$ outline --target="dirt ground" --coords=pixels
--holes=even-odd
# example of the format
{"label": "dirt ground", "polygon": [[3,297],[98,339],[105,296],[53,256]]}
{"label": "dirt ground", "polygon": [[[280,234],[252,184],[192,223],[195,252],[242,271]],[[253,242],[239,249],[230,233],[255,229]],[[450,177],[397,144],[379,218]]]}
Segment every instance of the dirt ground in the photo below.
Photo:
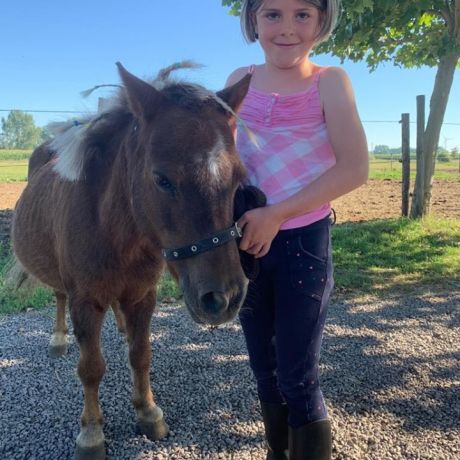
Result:
{"label": "dirt ground", "polygon": [[[401,212],[401,182],[389,180],[370,180],[365,185],[345,196],[333,202],[333,206],[336,212],[338,223],[362,221],[398,217]],[[433,216],[455,218],[460,219],[460,180],[445,180],[436,182],[433,186],[432,211]],[[0,183],[0,241],[7,243],[9,234],[12,209],[25,186],[26,182],[18,182],[14,183]]]}
{"label": "dirt ground", "polygon": [[[402,186],[401,181],[391,180],[369,180],[367,184],[333,202],[333,206],[337,213],[337,222],[341,223],[350,221],[354,222],[397,217],[401,216]],[[431,205],[431,214],[436,217],[453,218],[460,219],[460,179],[458,180],[451,180],[435,181],[433,185]]]}

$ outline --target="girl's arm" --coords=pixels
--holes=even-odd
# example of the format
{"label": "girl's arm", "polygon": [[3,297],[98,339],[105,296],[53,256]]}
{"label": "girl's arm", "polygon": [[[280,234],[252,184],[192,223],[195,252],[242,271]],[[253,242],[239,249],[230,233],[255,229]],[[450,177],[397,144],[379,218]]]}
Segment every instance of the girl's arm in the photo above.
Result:
{"label": "girl's arm", "polygon": [[240,244],[240,248],[258,257],[264,256],[268,251],[272,241],[282,223],[290,218],[304,214],[353,190],[366,182],[368,175],[368,148],[363,128],[356,107],[355,100],[351,84],[345,72],[338,68],[330,67],[322,73],[320,81],[320,89],[328,133],[330,142],[336,157],[336,164],[313,182],[289,198],[277,204],[249,211],[243,215],[239,222],[244,229],[244,236]]}

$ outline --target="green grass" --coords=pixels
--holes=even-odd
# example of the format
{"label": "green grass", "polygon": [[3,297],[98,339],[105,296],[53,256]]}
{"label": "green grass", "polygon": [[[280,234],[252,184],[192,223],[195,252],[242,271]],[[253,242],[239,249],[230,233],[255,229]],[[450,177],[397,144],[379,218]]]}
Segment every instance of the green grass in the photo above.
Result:
{"label": "green grass", "polygon": [[0,183],[10,182],[25,181],[27,178],[27,160],[5,160],[0,162]]}
{"label": "green grass", "polygon": [[31,289],[16,290],[7,283],[6,276],[12,263],[9,249],[5,248],[0,242],[0,314],[15,313],[25,311],[30,308],[35,309],[40,309],[53,303],[53,296],[50,290],[41,286]]}
{"label": "green grass", "polygon": [[384,296],[399,291],[432,289],[447,290],[453,288],[460,289],[460,220],[427,218],[422,220],[412,220],[400,218],[338,225],[333,229],[333,238],[336,285],[340,291],[350,292],[377,293]]}
{"label": "green grass", "polygon": [[[396,159],[392,160],[372,159],[370,162],[370,168],[369,179],[382,179],[402,180],[402,164]],[[452,161],[448,162],[437,162],[436,164],[434,178],[437,180],[451,180],[453,179],[460,180],[459,166],[458,161]],[[415,179],[416,171],[416,164],[415,160],[411,160],[410,165],[410,177],[412,181]]]}
{"label": "green grass", "polygon": [[[396,219],[377,220],[360,223],[349,223],[333,226],[333,237],[336,292],[355,296],[370,294],[385,297],[396,294],[428,291],[447,292],[460,289],[460,220],[431,218],[417,221],[400,218]],[[7,287],[1,274],[0,279],[0,314],[23,311],[29,308],[41,308],[52,303],[52,297],[50,291],[42,289],[31,293],[18,293]],[[158,288],[158,297],[160,301],[180,298],[180,292],[169,274],[164,274]],[[5,270],[8,252],[4,247],[0,254],[0,273]]]}
{"label": "green grass", "polygon": [[165,301],[176,300],[181,297],[181,293],[179,288],[177,284],[170,274],[169,272],[163,272],[162,276],[158,285],[157,293],[157,297],[159,301]]}
{"label": "green grass", "polygon": [[25,181],[27,177],[27,170],[28,160],[33,150],[16,150],[0,149],[0,183],[10,182]]}
{"label": "green grass", "polygon": [[[27,175],[27,160],[32,152],[29,150],[4,150],[0,149],[0,182],[24,181]],[[370,178],[382,180],[387,179],[401,180],[402,176],[402,165],[395,156],[393,160],[389,159],[372,159],[370,162]],[[460,180],[459,165],[458,160],[453,160],[449,162],[437,162],[435,170],[435,179],[440,180],[453,179]],[[411,180],[415,180],[416,166],[415,160],[411,160],[410,166],[411,174]]]}

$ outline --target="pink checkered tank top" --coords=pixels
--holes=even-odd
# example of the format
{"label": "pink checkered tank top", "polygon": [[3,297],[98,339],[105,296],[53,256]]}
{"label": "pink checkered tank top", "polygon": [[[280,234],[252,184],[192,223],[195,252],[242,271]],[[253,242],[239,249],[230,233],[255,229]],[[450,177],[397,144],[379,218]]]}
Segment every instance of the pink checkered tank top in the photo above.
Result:
{"label": "pink checkered tank top", "polygon": [[[249,129],[238,125],[236,144],[241,158],[247,169],[249,182],[263,190],[267,197],[268,204],[275,204],[288,198],[315,180],[335,164],[336,159],[328,137],[324,115],[321,105],[319,90],[319,80],[323,67],[315,76],[312,84],[307,90],[297,93],[286,95],[264,92],[250,87],[238,114]],[[282,224],[281,229],[297,228],[313,223],[329,215],[331,208],[328,202],[320,207],[302,215],[288,220]],[[256,140],[252,139],[248,131],[253,133]]]}

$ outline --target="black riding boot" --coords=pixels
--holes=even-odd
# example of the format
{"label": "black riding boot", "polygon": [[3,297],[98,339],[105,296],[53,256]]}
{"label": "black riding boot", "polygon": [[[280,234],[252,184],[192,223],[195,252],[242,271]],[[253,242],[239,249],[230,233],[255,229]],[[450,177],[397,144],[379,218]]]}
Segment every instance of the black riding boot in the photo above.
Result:
{"label": "black riding boot", "polygon": [[300,427],[295,429],[289,427],[289,460],[330,460],[332,448],[331,427],[329,420],[320,420]]}
{"label": "black riding boot", "polygon": [[286,404],[270,403],[261,402],[261,408],[265,431],[266,438],[268,446],[268,451],[266,460],[288,460],[288,408]]}

